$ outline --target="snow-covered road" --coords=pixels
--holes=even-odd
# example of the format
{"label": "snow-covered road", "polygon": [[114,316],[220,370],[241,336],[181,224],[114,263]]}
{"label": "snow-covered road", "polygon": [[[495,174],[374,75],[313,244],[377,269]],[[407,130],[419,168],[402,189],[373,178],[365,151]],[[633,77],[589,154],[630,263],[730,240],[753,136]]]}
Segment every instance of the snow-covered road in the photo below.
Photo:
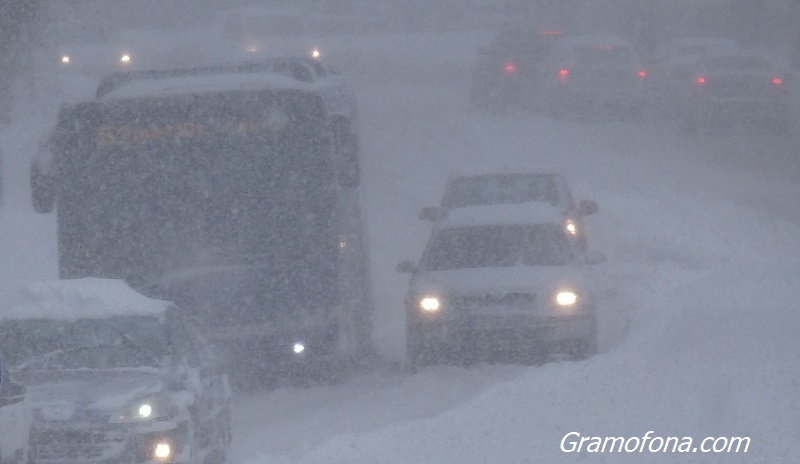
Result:
{"label": "snow-covered road", "polygon": [[[360,99],[363,140],[364,202],[369,221],[375,298],[375,341],[387,361],[386,366],[335,385],[242,394],[235,399],[233,464],[320,463],[636,462],[795,462],[800,434],[800,318],[797,311],[800,269],[800,132],[780,138],[751,130],[688,136],[661,121],[637,123],[556,121],[523,112],[497,115],[474,111],[467,103],[469,70],[476,48],[489,39],[485,32],[341,37],[330,41],[330,57],[353,77]],[[533,165],[565,172],[577,197],[597,199],[601,212],[587,219],[590,246],[607,254],[608,262],[597,267],[611,287],[601,306],[602,352],[588,361],[532,367],[511,366],[431,367],[411,375],[395,367],[403,360],[404,333],[403,302],[408,276],[394,272],[399,260],[419,257],[431,225],[416,219],[419,207],[438,202],[449,169],[467,164],[490,162]],[[28,205],[26,180],[27,158],[48,122],[40,118],[18,122],[0,133],[6,157],[7,202],[1,214],[0,285],[55,276],[55,249],[52,219],[35,215]],[[752,440],[747,454],[663,453],[582,454],[561,452],[559,445],[564,434],[575,431],[585,436],[641,436],[652,429],[659,436],[749,436]]]}

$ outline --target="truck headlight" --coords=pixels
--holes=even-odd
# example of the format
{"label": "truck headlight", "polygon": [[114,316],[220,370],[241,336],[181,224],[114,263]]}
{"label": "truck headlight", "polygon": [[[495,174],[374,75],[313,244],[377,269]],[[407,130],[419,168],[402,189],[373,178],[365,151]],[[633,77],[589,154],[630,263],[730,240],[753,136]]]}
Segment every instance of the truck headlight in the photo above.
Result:
{"label": "truck headlight", "polygon": [[578,301],[578,295],[574,292],[570,290],[562,290],[557,292],[554,299],[556,304],[561,307],[567,307],[574,306]]}
{"label": "truck headlight", "polygon": [[165,441],[162,441],[155,444],[153,448],[153,454],[154,458],[158,460],[163,461],[169,460],[172,456],[172,448],[169,442]]}
{"label": "truck headlight", "polygon": [[142,421],[166,419],[174,415],[174,407],[167,401],[162,398],[153,397],[137,401],[113,415],[109,420],[113,423],[120,423]]}
{"label": "truck headlight", "polygon": [[441,302],[439,298],[435,296],[429,295],[420,297],[418,301],[418,308],[424,312],[431,313],[436,313],[440,311],[441,307]]}

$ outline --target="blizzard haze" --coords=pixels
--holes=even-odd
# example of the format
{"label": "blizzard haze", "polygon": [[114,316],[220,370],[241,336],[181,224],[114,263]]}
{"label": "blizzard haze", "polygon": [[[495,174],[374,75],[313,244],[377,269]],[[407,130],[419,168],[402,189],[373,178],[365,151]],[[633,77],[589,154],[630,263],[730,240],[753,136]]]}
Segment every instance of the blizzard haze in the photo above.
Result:
{"label": "blizzard haze", "polygon": [[[797,460],[800,431],[800,317],[797,310],[800,269],[800,92],[795,85],[800,71],[793,63],[792,30],[785,23],[791,2],[757,10],[735,1],[488,2],[380,2],[323,0],[302,5],[313,27],[300,39],[281,37],[282,43],[302,49],[312,42],[352,81],[359,103],[362,181],[361,200],[368,226],[373,296],[373,338],[379,360],[335,384],[245,391],[235,394],[230,464],[303,463],[572,463],[788,463]],[[405,299],[409,276],[394,270],[401,260],[418,261],[432,225],[416,218],[421,207],[439,204],[447,176],[453,169],[492,165],[526,166],[565,174],[577,199],[597,200],[600,212],[585,219],[590,248],[604,253],[608,261],[590,268],[597,285],[600,353],[582,362],[555,361],[541,365],[488,364],[425,367],[414,373],[405,370]],[[555,118],[520,108],[498,113],[474,108],[469,101],[470,75],[478,53],[504,26],[530,16],[531,21],[587,32],[615,33],[635,42],[645,63],[654,63],[669,39],[738,32],[740,41],[771,53],[785,70],[792,119],[787,134],[776,134],[745,125],[687,134],[675,121],[658,116],[623,121],[603,114],[590,118]],[[13,84],[11,117],[0,125],[3,201],[0,218],[0,301],[7,302],[20,286],[58,278],[55,216],[32,211],[28,167],[54,124],[59,104],[91,97],[99,74],[62,74],[48,59],[55,36],[50,28],[33,51],[29,71]],[[143,61],[157,67],[230,58],[218,2],[115,2],[117,9],[90,2],[43,2],[42,31],[54,25],[53,17],[69,18],[67,25],[100,21],[150,54]],[[655,437],[692,437],[697,451],[684,453],[597,453],[561,451],[562,439],[571,431],[586,437],[642,437],[650,430]],[[704,437],[750,437],[747,453],[703,453],[698,449]]]}

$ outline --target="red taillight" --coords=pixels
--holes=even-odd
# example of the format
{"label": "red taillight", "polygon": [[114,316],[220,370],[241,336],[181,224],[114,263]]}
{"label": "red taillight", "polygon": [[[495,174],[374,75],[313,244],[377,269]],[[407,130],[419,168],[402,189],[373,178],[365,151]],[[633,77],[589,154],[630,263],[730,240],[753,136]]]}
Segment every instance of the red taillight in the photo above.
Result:
{"label": "red taillight", "polygon": [[696,83],[699,84],[706,84],[707,80],[708,79],[704,76],[700,76],[696,78]]}
{"label": "red taillight", "polygon": [[564,78],[568,76],[569,75],[569,71],[567,68],[563,68],[559,70],[559,76],[562,78]]}
{"label": "red taillight", "polygon": [[506,73],[511,74],[515,73],[516,71],[516,67],[515,63],[511,62],[507,62],[504,68],[504,69]]}
{"label": "red taillight", "polygon": [[643,78],[647,77],[647,72],[644,70],[639,70],[638,72],[638,76],[641,78]]}
{"label": "red taillight", "polygon": [[774,77],[772,80],[772,84],[776,85],[780,85],[783,84],[783,79],[780,77]]}

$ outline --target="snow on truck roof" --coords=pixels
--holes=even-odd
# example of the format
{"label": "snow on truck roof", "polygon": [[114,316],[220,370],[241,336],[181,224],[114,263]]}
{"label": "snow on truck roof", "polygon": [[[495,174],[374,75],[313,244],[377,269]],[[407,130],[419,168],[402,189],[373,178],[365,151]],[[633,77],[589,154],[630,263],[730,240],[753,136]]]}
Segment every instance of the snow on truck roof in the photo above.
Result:
{"label": "snow on truck roof", "polygon": [[115,316],[139,315],[146,316],[150,315],[157,316],[163,315],[172,303],[150,298],[138,293],[132,289],[122,280],[93,278],[83,278],[33,283],[21,287],[0,310],[0,319],[41,319],[62,320],[99,319]]}
{"label": "snow on truck roof", "polygon": [[440,229],[500,225],[512,225],[563,224],[564,218],[564,211],[544,202],[528,202],[530,203],[514,204],[486,205],[463,207],[449,210],[447,215],[436,224],[436,228]]}

